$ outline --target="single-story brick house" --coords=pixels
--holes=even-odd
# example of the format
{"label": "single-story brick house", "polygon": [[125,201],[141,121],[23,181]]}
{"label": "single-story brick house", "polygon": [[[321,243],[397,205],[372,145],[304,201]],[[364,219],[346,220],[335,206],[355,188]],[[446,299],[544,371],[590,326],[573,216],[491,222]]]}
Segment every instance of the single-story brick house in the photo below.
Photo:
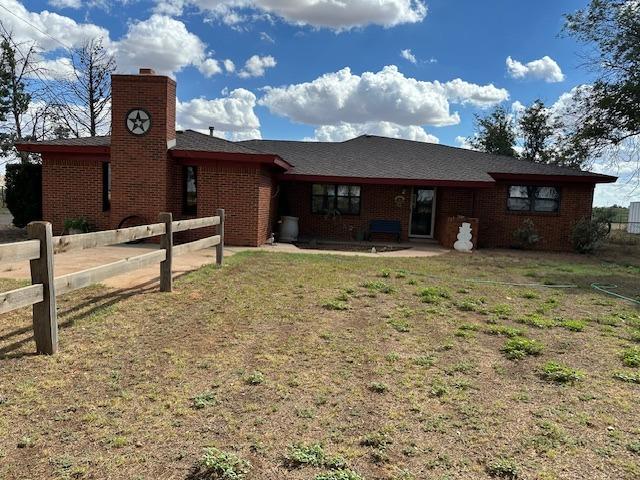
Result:
{"label": "single-story brick house", "polygon": [[615,177],[545,165],[440,145],[365,135],[345,142],[320,142],[256,140],[233,142],[193,131],[176,131],[176,82],[143,68],[138,75],[112,75],[112,129],[109,137],[66,139],[20,144],[20,150],[41,153],[43,164],[43,218],[53,223],[55,234],[61,233],[65,219],[84,217],[98,229],[114,228],[135,221],[155,222],[159,212],[170,211],[177,218],[214,215],[217,208],[226,209],[226,240],[229,245],[262,245],[276,229],[280,215],[298,216],[300,237],[323,239],[360,239],[375,219],[399,222],[401,240],[432,238],[441,241],[448,217],[463,216],[479,219],[479,247],[507,247],[513,244],[513,233],[527,219],[531,219],[542,238],[539,248],[551,250],[569,250],[571,228],[577,220],[591,214],[594,186],[599,183],[616,181]]}

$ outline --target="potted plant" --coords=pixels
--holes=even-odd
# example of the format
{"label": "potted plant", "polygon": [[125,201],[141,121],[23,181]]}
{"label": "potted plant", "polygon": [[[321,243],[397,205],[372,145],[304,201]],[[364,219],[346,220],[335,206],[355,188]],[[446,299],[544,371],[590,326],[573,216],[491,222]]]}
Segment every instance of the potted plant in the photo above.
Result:
{"label": "potted plant", "polygon": [[89,225],[87,220],[83,216],[78,218],[72,218],[64,220],[64,228],[65,232],[69,235],[85,233],[89,232]]}

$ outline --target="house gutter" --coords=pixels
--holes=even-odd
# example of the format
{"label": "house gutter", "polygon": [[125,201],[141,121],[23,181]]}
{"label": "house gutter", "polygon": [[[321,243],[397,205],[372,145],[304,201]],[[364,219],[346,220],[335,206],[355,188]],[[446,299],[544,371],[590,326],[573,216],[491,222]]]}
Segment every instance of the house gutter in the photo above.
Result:
{"label": "house gutter", "polygon": [[348,183],[357,185],[360,184],[410,186],[460,187],[473,188],[487,188],[495,185],[495,181],[469,181],[417,178],[413,179],[397,178],[367,177],[341,176],[310,175],[302,174],[289,174],[285,173],[277,176],[277,179],[283,181],[296,181],[326,183]]}

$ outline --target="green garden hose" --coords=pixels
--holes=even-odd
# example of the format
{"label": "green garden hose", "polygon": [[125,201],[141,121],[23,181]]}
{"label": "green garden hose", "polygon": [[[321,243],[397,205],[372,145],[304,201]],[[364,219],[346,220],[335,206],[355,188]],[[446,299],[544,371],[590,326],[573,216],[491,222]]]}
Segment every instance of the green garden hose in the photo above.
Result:
{"label": "green garden hose", "polygon": [[614,292],[610,291],[611,290],[618,288],[618,286],[613,284],[605,284],[591,283],[591,287],[596,290],[604,293],[627,301],[635,304],[640,306],[640,301],[635,299],[624,296]]}
{"label": "green garden hose", "polygon": [[[447,280],[452,280],[483,284],[488,284],[510,286],[520,287],[560,289],[575,288],[579,288],[578,284],[551,284],[529,283],[517,283],[475,279],[454,279],[450,278]],[[610,291],[619,287],[613,284],[604,284],[592,283],[591,288],[598,291],[635,304],[640,306],[640,300],[635,299]],[[440,280],[445,280],[441,277],[415,272],[407,272],[413,275],[425,277]]]}

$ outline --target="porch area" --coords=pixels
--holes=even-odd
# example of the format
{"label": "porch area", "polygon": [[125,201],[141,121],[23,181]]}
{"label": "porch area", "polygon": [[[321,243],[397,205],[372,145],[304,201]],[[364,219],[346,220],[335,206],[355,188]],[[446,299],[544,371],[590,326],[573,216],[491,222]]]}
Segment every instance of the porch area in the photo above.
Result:
{"label": "porch area", "polygon": [[[448,247],[450,237],[447,233],[447,220],[451,217],[462,216],[469,217],[474,215],[475,188],[465,188],[442,185],[424,185],[367,183],[365,178],[359,182],[321,183],[310,182],[281,182],[279,188],[275,232],[279,231],[279,221],[284,216],[298,217],[298,238],[301,243],[327,243],[332,242],[368,245],[369,249],[379,243],[397,247],[406,245],[413,249],[422,242],[427,241],[424,245],[438,246],[438,242]],[[377,228],[378,223],[384,225],[383,231]]]}

